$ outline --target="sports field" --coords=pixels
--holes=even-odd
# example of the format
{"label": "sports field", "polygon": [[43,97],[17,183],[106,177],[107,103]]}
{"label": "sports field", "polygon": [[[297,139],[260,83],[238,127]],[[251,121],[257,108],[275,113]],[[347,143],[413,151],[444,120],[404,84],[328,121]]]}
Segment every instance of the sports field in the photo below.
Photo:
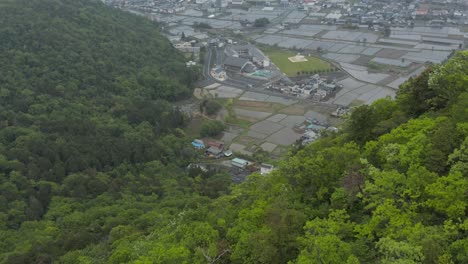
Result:
{"label": "sports field", "polygon": [[293,57],[297,55],[296,53],[279,49],[272,49],[268,48],[263,50],[263,51],[277,67],[288,76],[295,76],[315,73],[329,70],[331,67],[329,63],[318,58],[310,56],[304,56],[308,60],[304,62],[297,62],[293,63],[287,58]]}

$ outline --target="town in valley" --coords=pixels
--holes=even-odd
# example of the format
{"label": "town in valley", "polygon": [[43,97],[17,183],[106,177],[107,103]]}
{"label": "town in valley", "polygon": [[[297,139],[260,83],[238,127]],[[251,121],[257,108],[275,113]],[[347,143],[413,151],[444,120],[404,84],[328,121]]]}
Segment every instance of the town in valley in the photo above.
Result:
{"label": "town in valley", "polygon": [[[170,40],[174,47],[186,55],[188,67],[198,68],[203,76],[194,92],[194,98],[179,107],[191,116],[192,120],[188,133],[193,136],[193,147],[200,150],[206,158],[190,166],[204,170],[219,166],[228,168],[239,182],[249,173],[256,171],[266,174],[274,169],[275,160],[294,146],[306,145],[324,135],[337,132],[347,115],[354,107],[388,97],[394,98],[400,87],[405,81],[421,73],[431,64],[442,64],[457,51],[465,48],[468,31],[468,2],[460,0],[394,1],[305,0],[301,1],[277,0],[195,0],[191,1],[147,0],[104,0],[105,4],[147,17],[159,23],[163,34]],[[200,137],[201,123],[216,120],[224,124],[224,130],[217,136]],[[214,113],[208,113],[202,105],[208,102],[218,104],[220,108]]]}

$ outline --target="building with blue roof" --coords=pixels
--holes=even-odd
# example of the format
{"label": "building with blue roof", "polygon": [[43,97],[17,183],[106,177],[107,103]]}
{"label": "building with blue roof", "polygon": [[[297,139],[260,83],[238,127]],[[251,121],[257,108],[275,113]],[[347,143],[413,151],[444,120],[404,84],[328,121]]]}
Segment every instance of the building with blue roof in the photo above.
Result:
{"label": "building with blue roof", "polygon": [[203,141],[198,139],[196,139],[191,142],[193,143],[191,143],[194,148],[199,149],[205,149],[206,147]]}

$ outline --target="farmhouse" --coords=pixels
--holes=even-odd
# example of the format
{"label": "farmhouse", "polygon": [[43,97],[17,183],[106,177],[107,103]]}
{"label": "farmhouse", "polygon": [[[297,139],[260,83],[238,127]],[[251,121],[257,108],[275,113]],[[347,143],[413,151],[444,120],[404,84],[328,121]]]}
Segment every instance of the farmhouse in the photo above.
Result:
{"label": "farmhouse", "polygon": [[221,152],[224,148],[224,142],[211,140],[209,140],[205,143],[210,147],[213,147],[221,150]]}
{"label": "farmhouse", "polygon": [[223,150],[212,146],[210,147],[206,150],[206,155],[216,158],[219,158],[223,156]]}
{"label": "farmhouse", "polygon": [[238,168],[244,169],[248,166],[249,162],[243,159],[237,158],[235,158],[231,160],[231,165]]}

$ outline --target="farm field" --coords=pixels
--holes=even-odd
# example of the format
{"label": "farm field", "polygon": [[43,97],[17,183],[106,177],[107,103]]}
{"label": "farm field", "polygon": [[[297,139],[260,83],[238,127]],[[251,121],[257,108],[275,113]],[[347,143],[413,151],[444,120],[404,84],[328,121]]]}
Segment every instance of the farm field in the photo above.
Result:
{"label": "farm field", "polygon": [[291,77],[300,75],[300,73],[307,72],[305,73],[326,71],[331,69],[331,65],[327,62],[315,57],[311,56],[304,56],[308,60],[304,62],[297,62],[293,63],[287,58],[297,55],[296,53],[279,49],[265,48],[263,51],[270,59],[282,72]]}

